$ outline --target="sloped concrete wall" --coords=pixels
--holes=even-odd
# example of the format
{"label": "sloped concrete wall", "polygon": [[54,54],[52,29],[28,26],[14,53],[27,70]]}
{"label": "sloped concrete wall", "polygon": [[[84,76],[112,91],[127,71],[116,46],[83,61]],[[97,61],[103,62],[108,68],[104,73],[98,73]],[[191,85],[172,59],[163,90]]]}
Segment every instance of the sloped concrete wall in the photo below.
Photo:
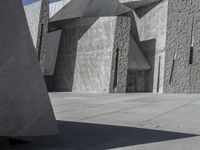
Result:
{"label": "sloped concrete wall", "polygon": [[34,47],[26,19],[21,0],[0,0],[0,16],[1,20],[0,27],[0,35],[5,35],[0,37],[0,104],[1,102],[0,109],[0,136],[12,137],[49,135],[57,134],[58,131],[55,118],[48,94],[45,85],[35,52],[34,51]]}
{"label": "sloped concrete wall", "polygon": [[184,0],[186,1],[178,0],[169,1],[169,8],[168,25],[166,55],[165,68],[165,72],[164,93],[199,93],[200,91],[200,47],[199,43],[200,37],[200,30],[199,26],[200,22],[199,20],[200,14],[200,1],[196,0]]}

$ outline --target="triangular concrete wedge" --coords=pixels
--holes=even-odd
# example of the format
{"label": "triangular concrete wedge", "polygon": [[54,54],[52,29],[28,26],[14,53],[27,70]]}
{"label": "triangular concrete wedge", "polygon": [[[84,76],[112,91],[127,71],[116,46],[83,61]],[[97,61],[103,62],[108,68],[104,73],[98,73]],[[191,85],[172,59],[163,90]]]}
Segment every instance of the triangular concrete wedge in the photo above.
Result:
{"label": "triangular concrete wedge", "polygon": [[128,7],[132,9],[134,9],[148,5],[150,5],[150,4],[162,1],[163,0],[119,0],[120,3],[123,4]]}
{"label": "triangular concrete wedge", "polygon": [[132,10],[121,4],[120,4],[118,0],[73,0],[68,3],[59,11],[51,18],[51,22],[69,19],[75,18],[86,17],[93,17],[110,16],[117,16],[128,12]]}
{"label": "triangular concrete wedge", "polygon": [[135,71],[140,70],[142,71],[151,69],[151,67],[143,54],[141,50],[137,44],[131,34],[130,37],[130,44],[129,53],[128,60],[129,60],[128,64],[128,68],[129,70],[133,70]]}
{"label": "triangular concrete wedge", "polygon": [[30,34],[21,0],[0,0],[0,16],[1,20],[0,27],[0,91],[0,136],[14,137],[15,136],[29,136],[50,135],[57,134],[58,132],[54,114],[52,108],[46,88],[42,76],[36,56]]}

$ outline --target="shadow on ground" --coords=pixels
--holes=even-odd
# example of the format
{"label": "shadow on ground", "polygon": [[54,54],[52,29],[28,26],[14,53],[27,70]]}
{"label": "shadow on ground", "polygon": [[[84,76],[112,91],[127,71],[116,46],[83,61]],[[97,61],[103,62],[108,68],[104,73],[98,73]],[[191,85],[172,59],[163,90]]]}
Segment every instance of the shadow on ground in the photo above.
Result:
{"label": "shadow on ground", "polygon": [[191,137],[198,136],[198,135],[182,133],[174,132],[163,131],[147,129],[128,127],[98,124],[83,123],[77,122],[58,121],[58,125],[60,130],[61,135],[57,137],[40,137],[33,139],[34,138],[26,139],[32,142],[31,144],[18,145],[15,148],[19,147],[27,149],[27,148],[32,149],[42,148],[43,149],[54,149],[58,150],[69,149],[87,149],[85,150],[92,149],[99,150],[129,146],[165,141]]}

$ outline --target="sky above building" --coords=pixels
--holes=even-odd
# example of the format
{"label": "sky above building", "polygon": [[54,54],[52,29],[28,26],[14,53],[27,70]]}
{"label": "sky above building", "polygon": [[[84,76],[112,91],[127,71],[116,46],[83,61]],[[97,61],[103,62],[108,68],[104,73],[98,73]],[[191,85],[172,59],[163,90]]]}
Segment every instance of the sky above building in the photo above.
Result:
{"label": "sky above building", "polygon": [[[38,1],[40,0],[22,0],[24,6],[25,5],[27,5]],[[50,4],[52,2],[60,1],[61,0],[49,0]]]}

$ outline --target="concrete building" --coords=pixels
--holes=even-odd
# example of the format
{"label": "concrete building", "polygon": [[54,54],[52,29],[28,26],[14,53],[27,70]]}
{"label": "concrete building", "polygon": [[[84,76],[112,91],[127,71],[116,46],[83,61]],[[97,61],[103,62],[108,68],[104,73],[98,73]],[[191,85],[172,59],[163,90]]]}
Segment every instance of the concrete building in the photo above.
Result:
{"label": "concrete building", "polygon": [[[47,45],[47,50],[45,54],[44,73],[49,90],[56,91],[91,92],[98,92],[102,93],[115,92],[142,92],[165,93],[198,93],[200,88],[198,82],[198,58],[197,51],[198,31],[197,24],[199,2],[188,0],[183,2],[178,0],[172,2],[169,0],[108,0],[101,1],[97,0],[58,0],[49,4],[49,27]],[[182,40],[186,34],[188,39],[183,42],[172,42],[178,39]],[[190,50],[186,49],[188,41],[192,41]],[[193,18],[193,22],[183,17],[189,12],[188,18]],[[119,30],[126,31],[124,39]],[[187,28],[180,25],[180,22],[187,23]],[[116,45],[120,45],[122,49],[118,51]],[[127,23],[118,24],[121,19]],[[177,28],[181,30],[184,34],[179,34]],[[181,20],[179,12],[182,12],[183,18]],[[187,59],[185,55],[190,55]],[[184,30],[188,31],[187,35]],[[185,51],[179,50],[184,48]],[[176,5],[178,6],[175,12]]]}
{"label": "concrete building", "polygon": [[[56,14],[51,16],[50,23],[50,28],[63,30],[60,45],[58,52],[57,63],[55,67],[55,73],[51,80],[51,90],[56,91],[92,92],[163,92],[165,45],[167,21],[168,4],[167,0],[161,2],[159,1],[120,1],[120,3],[116,0],[101,2],[93,0],[84,1],[74,0],[72,1],[62,1],[50,4],[50,14]],[[128,58],[124,58],[123,63],[115,66],[117,59],[123,59],[121,58],[115,58],[115,50],[111,47],[116,43],[120,44],[120,41],[115,37],[121,34],[116,32],[115,24],[110,31],[105,28],[113,21],[108,17],[116,17],[119,16],[129,18],[130,30],[125,33],[130,35],[126,40],[128,45]],[[93,61],[99,57],[97,55],[91,55],[103,50],[105,46],[112,51],[113,55],[112,57],[102,55],[104,59],[115,60],[110,63],[112,67],[108,68],[104,65]],[[119,86],[118,90],[113,90],[112,82],[117,82],[123,80],[119,78],[116,81],[115,76],[122,74],[122,69],[124,73],[123,75],[125,84]],[[88,51],[91,56],[85,60],[78,57],[79,51],[83,53]],[[85,47],[75,46],[74,43],[81,44],[80,38],[76,35],[80,33],[83,42],[87,41],[88,46],[85,43]],[[76,67],[78,60],[82,64],[86,61],[85,67]],[[114,44],[111,39],[105,39],[110,34],[114,40]],[[118,69],[116,75],[112,76],[114,68]],[[74,57],[71,56],[71,53],[67,54],[70,48],[73,53]],[[99,75],[96,71],[97,70],[105,75],[103,76]],[[95,26],[99,21],[102,26]],[[89,66],[96,63],[100,66]],[[121,66],[127,66],[124,71]],[[94,45],[95,41],[100,42],[96,45]],[[88,23],[86,26],[86,22],[92,22],[92,19],[94,23]],[[109,45],[104,43],[109,40]],[[124,56],[127,52],[123,50]],[[85,32],[81,31],[84,27]],[[122,50],[126,47],[124,44]],[[56,9],[51,8],[60,8],[60,10]],[[123,25],[119,25],[122,29]],[[88,75],[88,72],[93,75]],[[82,77],[81,81],[78,80]],[[65,37],[64,34],[68,34]],[[108,21],[103,21],[105,19]]]}

